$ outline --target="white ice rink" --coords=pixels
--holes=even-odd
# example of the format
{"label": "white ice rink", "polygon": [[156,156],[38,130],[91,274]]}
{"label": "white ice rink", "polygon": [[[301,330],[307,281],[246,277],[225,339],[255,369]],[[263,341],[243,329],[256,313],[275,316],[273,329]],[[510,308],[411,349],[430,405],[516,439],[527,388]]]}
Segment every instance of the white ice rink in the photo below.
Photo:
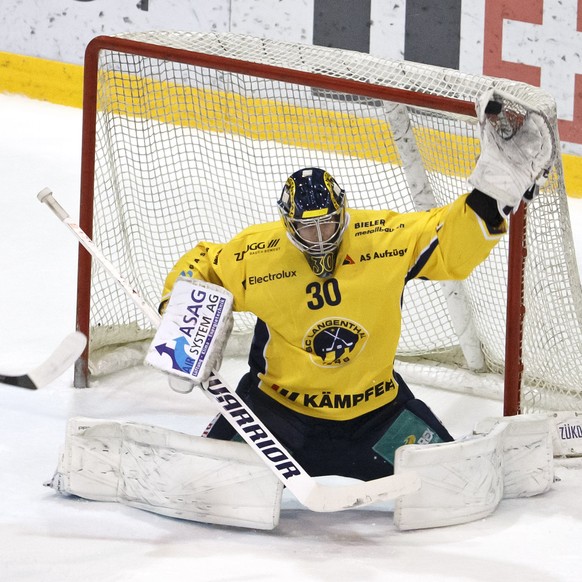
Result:
{"label": "white ice rink", "polygon": [[[79,415],[150,423],[197,435],[214,413],[204,396],[175,394],[157,377],[135,368],[107,378],[88,390],[72,389],[72,370],[37,393],[0,384],[0,582],[198,582],[371,581],[450,582],[549,582],[581,580],[582,572],[582,463],[560,464],[555,471],[558,479],[549,493],[532,499],[503,500],[494,515],[470,524],[426,531],[400,532],[393,525],[389,504],[331,514],[316,514],[303,509],[286,492],[279,525],[272,533],[205,525],[168,518],[116,504],[62,498],[42,484],[54,473],[68,417]],[[2,287],[0,298],[0,372],[20,374],[40,363],[75,327],[76,244],[70,233],[36,199],[37,192],[48,185],[72,216],[77,217],[80,167],[81,111],[0,94],[0,268]],[[501,402],[419,388],[415,391],[435,410],[456,437],[467,433],[482,417],[501,415]],[[582,200],[571,200],[572,224],[582,258]],[[226,362],[225,375],[234,382],[242,369],[242,362]]]}

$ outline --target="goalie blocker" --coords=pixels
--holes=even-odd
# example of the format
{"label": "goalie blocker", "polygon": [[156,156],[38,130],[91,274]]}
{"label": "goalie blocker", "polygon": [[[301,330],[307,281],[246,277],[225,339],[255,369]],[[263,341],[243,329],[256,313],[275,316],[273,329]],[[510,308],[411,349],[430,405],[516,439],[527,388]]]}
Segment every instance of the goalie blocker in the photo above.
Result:
{"label": "goalie blocker", "polygon": [[183,277],[179,277],[174,286],[169,300],[166,304],[162,319],[144,361],[149,365],[168,373],[170,386],[176,391],[184,393],[190,392],[195,384],[200,384],[209,378],[213,369],[219,369],[222,359],[223,351],[233,326],[232,308],[233,304],[232,293],[221,287],[204,281]]}

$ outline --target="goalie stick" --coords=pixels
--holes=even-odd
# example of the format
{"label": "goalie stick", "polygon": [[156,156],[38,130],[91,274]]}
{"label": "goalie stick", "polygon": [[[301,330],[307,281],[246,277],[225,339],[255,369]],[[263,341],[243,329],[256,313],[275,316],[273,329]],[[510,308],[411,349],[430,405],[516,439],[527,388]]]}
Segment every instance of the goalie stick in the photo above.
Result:
{"label": "goalie stick", "polygon": [[[415,472],[407,472],[370,481],[336,486],[322,484],[312,477],[301,467],[257,417],[217,373],[213,370],[207,386],[200,386],[205,395],[218,406],[222,415],[227,419],[241,437],[259,456],[296,498],[308,509],[318,512],[329,512],[343,510],[401,496],[419,490],[420,480]],[[127,294],[149,319],[154,326],[159,326],[161,317],[140,295],[105,256],[99,248],[73,220],[53,196],[50,188],[45,188],[37,195],[71,231],[82,245],[121,286]]]}
{"label": "goalie stick", "polygon": [[27,389],[35,390],[49,384],[65,372],[75,361],[80,356],[84,349],[86,344],[86,337],[81,332],[73,332],[67,336],[50,356],[42,363],[27,374],[17,375],[8,375],[0,374],[0,383],[2,383]]}

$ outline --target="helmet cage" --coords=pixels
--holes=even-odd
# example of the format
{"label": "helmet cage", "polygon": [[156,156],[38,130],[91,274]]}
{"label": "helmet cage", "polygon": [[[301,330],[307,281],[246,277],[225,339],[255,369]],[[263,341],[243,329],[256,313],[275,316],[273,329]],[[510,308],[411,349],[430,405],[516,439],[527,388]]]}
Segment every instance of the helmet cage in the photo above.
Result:
{"label": "helmet cage", "polygon": [[287,229],[291,242],[301,251],[309,254],[313,256],[321,256],[337,250],[340,244],[344,232],[347,225],[346,218],[345,207],[343,205],[335,211],[320,217],[306,218],[292,218],[283,214],[283,219]]}

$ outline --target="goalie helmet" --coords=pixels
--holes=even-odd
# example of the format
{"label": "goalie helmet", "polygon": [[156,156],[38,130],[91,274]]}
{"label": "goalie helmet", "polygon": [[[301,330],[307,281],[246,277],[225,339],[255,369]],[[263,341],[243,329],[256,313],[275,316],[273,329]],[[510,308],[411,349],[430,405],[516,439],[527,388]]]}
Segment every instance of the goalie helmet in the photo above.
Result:
{"label": "goalie helmet", "polygon": [[287,179],[278,202],[279,210],[290,240],[305,256],[311,268],[316,275],[323,278],[330,277],[335,270],[340,244],[349,219],[346,210],[346,201],[345,192],[328,172],[318,168],[304,168],[294,173]]}

